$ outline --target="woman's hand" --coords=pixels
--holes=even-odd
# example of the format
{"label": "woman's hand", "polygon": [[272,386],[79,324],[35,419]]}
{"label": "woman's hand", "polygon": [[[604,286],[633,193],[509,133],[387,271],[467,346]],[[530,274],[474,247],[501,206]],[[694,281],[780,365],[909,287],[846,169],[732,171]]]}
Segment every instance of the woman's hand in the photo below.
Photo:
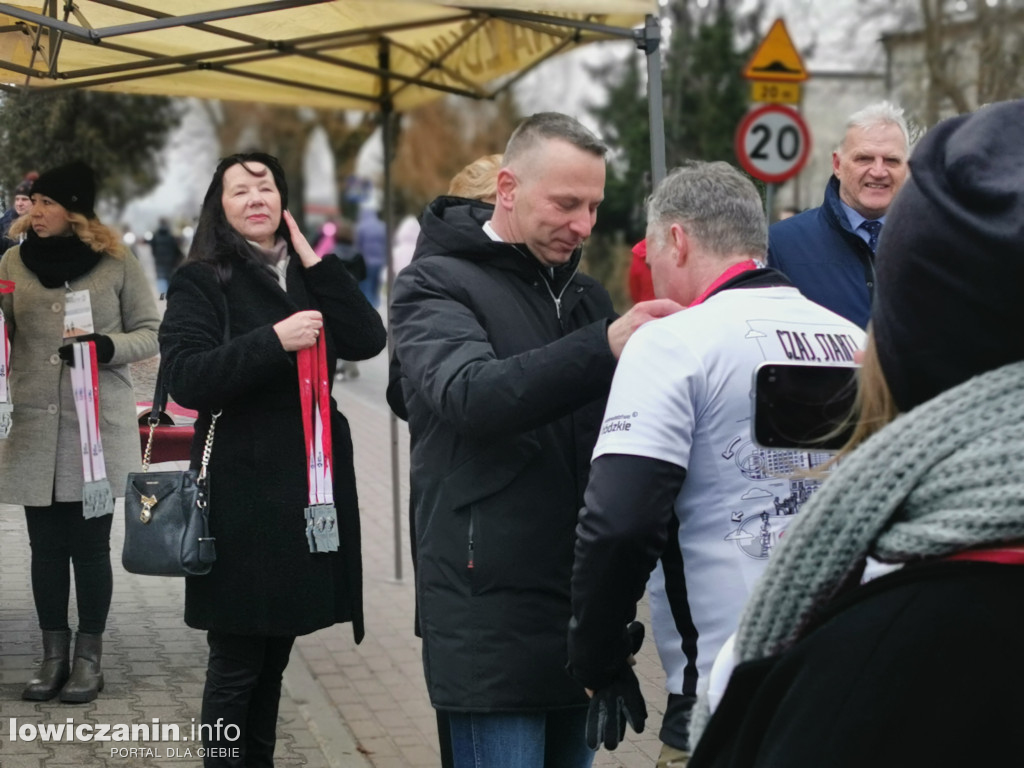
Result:
{"label": "woman's hand", "polygon": [[[314,310],[304,310],[296,313],[277,323],[273,327],[285,351],[296,351],[312,347],[316,342],[323,326],[323,318],[321,312]],[[295,226],[292,221],[289,226]]]}
{"label": "woman's hand", "polygon": [[308,268],[319,263],[320,259],[316,254],[299,228],[289,211],[285,210],[282,213],[290,234],[293,247],[300,259],[303,266]]}

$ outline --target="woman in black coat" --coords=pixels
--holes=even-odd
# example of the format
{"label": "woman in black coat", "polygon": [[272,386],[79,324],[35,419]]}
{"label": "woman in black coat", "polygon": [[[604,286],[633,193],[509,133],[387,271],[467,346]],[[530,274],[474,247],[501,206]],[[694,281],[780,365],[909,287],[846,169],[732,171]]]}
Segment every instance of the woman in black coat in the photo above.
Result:
{"label": "woman in black coat", "polygon": [[188,260],[172,279],[160,338],[165,377],[175,401],[200,411],[191,458],[198,465],[213,412],[219,411],[209,468],[211,534],[216,540],[217,559],[210,574],[186,580],[185,621],[191,627],[207,630],[210,652],[202,715],[204,746],[215,748],[205,759],[205,766],[272,766],[281,679],[295,637],[340,622],[351,621],[357,644],[363,636],[360,530],[349,426],[331,399],[329,411],[333,443],[333,485],[338,537],[337,551],[310,551],[325,548],[324,540],[313,546],[304,511],[310,506],[306,446],[297,352],[314,347],[323,332],[326,343],[328,389],[339,357],[352,360],[368,359],[383,350],[387,336],[380,318],[336,257],[318,258],[287,212],[287,186],[278,160],[260,152],[222,159],[207,192]]}

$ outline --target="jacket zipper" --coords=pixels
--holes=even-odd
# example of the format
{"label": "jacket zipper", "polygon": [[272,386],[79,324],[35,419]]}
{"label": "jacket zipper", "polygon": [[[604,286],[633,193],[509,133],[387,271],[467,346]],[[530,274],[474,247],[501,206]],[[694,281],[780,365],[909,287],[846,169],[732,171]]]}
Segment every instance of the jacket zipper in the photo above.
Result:
{"label": "jacket zipper", "polygon": [[554,293],[548,281],[542,273],[541,280],[555,304],[557,320],[561,321],[561,315],[562,297],[580,268],[578,263],[571,276],[565,283],[557,296]]}
{"label": "jacket zipper", "polygon": [[475,566],[474,559],[474,532],[472,511],[470,511],[470,516],[468,534],[468,549],[467,570],[473,570]]}

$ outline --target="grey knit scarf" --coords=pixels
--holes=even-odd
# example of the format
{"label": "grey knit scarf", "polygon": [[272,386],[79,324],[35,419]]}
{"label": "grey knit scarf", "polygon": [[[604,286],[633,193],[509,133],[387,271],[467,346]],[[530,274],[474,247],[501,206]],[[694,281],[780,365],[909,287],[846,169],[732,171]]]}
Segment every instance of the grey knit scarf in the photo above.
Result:
{"label": "grey knit scarf", "polygon": [[[1017,362],[975,377],[897,418],[847,457],[804,508],[771,559],[741,618],[735,648],[738,663],[766,657],[788,649],[850,579],[859,574],[868,555],[887,563],[907,563],[976,547],[1024,540],[1024,362]],[[695,709],[690,728],[691,744],[695,746],[709,713],[703,699]]]}

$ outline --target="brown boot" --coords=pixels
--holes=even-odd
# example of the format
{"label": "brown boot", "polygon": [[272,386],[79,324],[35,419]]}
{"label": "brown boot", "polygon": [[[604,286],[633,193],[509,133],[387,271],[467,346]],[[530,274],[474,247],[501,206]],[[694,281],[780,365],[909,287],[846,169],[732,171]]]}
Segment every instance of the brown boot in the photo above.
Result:
{"label": "brown boot", "polygon": [[42,631],[43,649],[43,659],[35,677],[28,682],[22,693],[22,698],[26,700],[39,701],[49,700],[56,696],[69,677],[70,666],[69,662],[70,630],[62,631]]}
{"label": "brown boot", "polygon": [[67,703],[85,703],[94,700],[105,685],[101,668],[102,646],[102,635],[78,632],[76,635],[74,657],[70,677],[61,691],[60,700]]}

